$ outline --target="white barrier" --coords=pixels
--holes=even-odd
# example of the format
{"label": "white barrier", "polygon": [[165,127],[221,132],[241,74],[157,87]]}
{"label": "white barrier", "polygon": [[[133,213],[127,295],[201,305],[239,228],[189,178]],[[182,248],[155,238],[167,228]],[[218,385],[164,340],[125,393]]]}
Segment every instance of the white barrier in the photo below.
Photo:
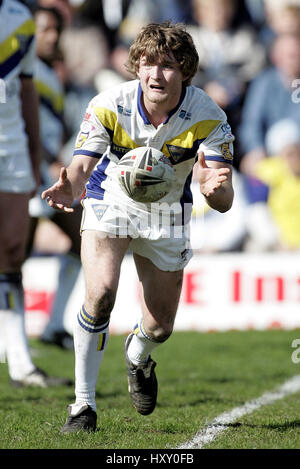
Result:
{"label": "white barrier", "polygon": [[[174,330],[217,331],[255,329],[266,329],[276,327],[290,329],[300,328],[300,266],[296,254],[238,254],[195,255],[186,269],[180,303]],[[32,336],[40,335],[48,320],[51,303],[54,297],[57,285],[58,262],[56,258],[30,258],[24,265],[23,272],[26,312],[26,326],[28,334]],[[140,313],[139,289],[137,276],[132,256],[127,256],[122,265],[120,281],[116,302],[111,319],[111,333],[118,334],[127,332],[135,325]],[[71,333],[74,318],[83,303],[84,289],[83,277],[81,273],[68,302],[65,313],[65,326]]]}

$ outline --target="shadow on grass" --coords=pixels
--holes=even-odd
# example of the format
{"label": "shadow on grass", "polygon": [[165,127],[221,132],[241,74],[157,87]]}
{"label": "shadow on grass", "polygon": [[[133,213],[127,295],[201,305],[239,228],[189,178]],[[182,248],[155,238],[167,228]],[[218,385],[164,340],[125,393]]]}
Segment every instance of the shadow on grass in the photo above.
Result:
{"label": "shadow on grass", "polygon": [[281,423],[265,424],[252,424],[236,422],[230,424],[226,424],[226,427],[235,428],[242,427],[255,428],[253,429],[258,428],[272,430],[276,430],[282,432],[288,431],[292,429],[296,429],[300,428],[300,419],[296,419],[296,420],[288,422]]}
{"label": "shadow on grass", "polygon": [[[176,403],[177,408],[192,407],[197,407],[195,406],[206,404],[210,402],[213,403],[218,403],[234,405],[240,405],[244,404],[244,401],[239,401],[231,399],[227,399],[216,396],[207,396],[207,395],[200,398],[193,400],[184,400],[184,402],[180,403]],[[162,401],[157,403],[157,407],[165,408],[169,407],[173,407],[171,403],[166,401]]]}
{"label": "shadow on grass", "polygon": [[[19,403],[22,401],[33,401],[36,403],[42,403],[53,402],[53,396],[45,395],[45,389],[39,389],[35,388],[32,392],[32,394],[29,394],[30,391],[26,388],[25,393],[22,388],[23,394],[19,393],[14,395],[6,395],[0,398],[0,409],[7,409],[15,403]],[[103,393],[96,391],[96,399],[111,399],[118,398],[125,394],[121,392],[103,392]],[[56,396],[56,401],[68,401],[73,402],[75,397],[74,393],[70,394],[60,395],[62,396]]]}

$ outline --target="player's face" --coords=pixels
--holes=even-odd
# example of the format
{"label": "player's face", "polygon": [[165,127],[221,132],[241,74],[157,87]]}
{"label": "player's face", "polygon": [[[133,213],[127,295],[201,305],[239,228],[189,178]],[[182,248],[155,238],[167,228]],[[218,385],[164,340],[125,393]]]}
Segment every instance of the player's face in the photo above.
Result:
{"label": "player's face", "polygon": [[149,63],[146,57],[142,56],[140,60],[139,68],[137,75],[140,80],[143,93],[143,97],[145,105],[150,104],[162,105],[166,109],[172,110],[178,103],[182,89],[182,83],[185,78],[183,76],[179,66],[174,57],[167,55],[157,60],[155,63]]}

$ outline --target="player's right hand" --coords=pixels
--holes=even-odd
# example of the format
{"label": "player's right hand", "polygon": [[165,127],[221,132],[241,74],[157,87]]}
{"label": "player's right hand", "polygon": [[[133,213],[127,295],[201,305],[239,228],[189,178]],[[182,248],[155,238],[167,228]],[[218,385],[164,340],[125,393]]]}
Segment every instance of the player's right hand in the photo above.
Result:
{"label": "player's right hand", "polygon": [[58,181],[52,186],[48,189],[43,192],[41,196],[43,200],[46,200],[49,206],[60,211],[71,213],[75,210],[71,207],[74,200],[71,183],[68,178],[67,171],[66,167],[61,167],[60,173]]}

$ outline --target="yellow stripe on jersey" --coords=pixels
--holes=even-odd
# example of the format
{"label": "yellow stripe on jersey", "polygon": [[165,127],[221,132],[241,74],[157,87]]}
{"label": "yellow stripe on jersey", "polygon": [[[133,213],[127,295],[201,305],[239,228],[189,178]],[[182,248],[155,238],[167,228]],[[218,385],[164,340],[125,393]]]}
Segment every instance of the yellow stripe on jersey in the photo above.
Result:
{"label": "yellow stripe on jersey", "polygon": [[47,85],[41,81],[37,80],[34,80],[38,93],[41,97],[43,97],[48,100],[51,104],[54,110],[58,114],[62,112],[63,108],[64,99],[62,94],[58,93],[57,93],[53,90]]}
{"label": "yellow stripe on jersey", "polygon": [[112,151],[116,150],[116,153],[125,153],[124,150],[128,151],[131,149],[137,148],[138,146],[135,141],[131,139],[131,138],[128,134],[118,122],[116,114],[112,111],[105,108],[95,107],[93,109],[97,118],[98,118],[102,125],[111,132],[112,141],[114,145],[113,146]]}
{"label": "yellow stripe on jersey", "polygon": [[130,137],[127,133],[118,122],[116,126],[113,138],[113,142],[117,147],[129,149],[133,149],[138,147],[138,146]]}
{"label": "yellow stripe on jersey", "polygon": [[105,108],[97,107],[93,107],[93,110],[96,116],[105,128],[110,129],[108,130],[114,131],[115,126],[117,121],[117,117],[115,113],[112,111]]}
{"label": "yellow stripe on jersey", "polygon": [[6,38],[0,45],[0,62],[2,63],[4,62],[20,49],[20,42],[17,36],[20,35],[29,37],[34,35],[35,31],[35,22],[31,19],[29,19],[11,33],[11,35]]}
{"label": "yellow stripe on jersey", "polygon": [[168,149],[168,145],[189,149],[193,147],[194,142],[198,140],[202,140],[208,137],[208,135],[222,122],[219,120],[205,120],[196,123],[186,130],[180,134],[165,142],[162,151],[167,156],[171,156]]}

